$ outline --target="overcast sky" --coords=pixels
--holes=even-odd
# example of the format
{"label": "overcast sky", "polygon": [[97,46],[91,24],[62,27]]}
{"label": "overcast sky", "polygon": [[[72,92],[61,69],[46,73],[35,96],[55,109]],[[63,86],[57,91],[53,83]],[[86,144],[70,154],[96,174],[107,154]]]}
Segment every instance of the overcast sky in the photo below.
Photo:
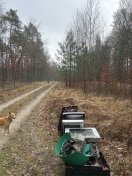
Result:
{"label": "overcast sky", "polygon": [[[48,41],[48,46],[49,52],[53,58],[56,52],[56,49],[58,49],[58,42],[62,42],[65,36],[66,28],[67,30],[68,26],[72,21],[73,17],[77,10],[77,9],[81,9],[86,3],[87,0],[3,0],[4,6],[6,9],[6,11],[10,9],[17,10],[17,13],[19,17],[23,24],[27,24],[29,21],[29,19],[36,19],[37,23],[37,25],[40,21],[42,23],[41,27],[39,31],[42,35],[43,39],[47,39]],[[109,26],[112,22],[112,16],[114,12],[118,9],[118,4],[119,0],[100,0],[102,5],[101,6],[102,12],[105,19]]]}

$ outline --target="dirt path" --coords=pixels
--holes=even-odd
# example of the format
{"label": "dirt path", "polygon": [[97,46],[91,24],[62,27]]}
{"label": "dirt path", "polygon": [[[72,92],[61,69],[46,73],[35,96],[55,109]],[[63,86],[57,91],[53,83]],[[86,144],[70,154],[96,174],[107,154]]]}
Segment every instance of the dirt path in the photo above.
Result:
{"label": "dirt path", "polygon": [[[10,128],[11,133],[9,135],[5,136],[4,135],[3,130],[1,127],[0,132],[0,150],[4,145],[10,138],[13,134],[15,132],[19,129],[20,126],[22,121],[26,118],[37,105],[41,100],[55,85],[52,86],[42,93],[34,100],[31,101],[30,104],[29,104],[23,109],[18,113],[16,118],[11,125]],[[38,88],[30,92],[25,94],[10,101],[2,105],[1,104],[0,110],[1,110],[6,107],[7,107],[13,103],[15,102],[13,101],[17,101],[26,96],[34,92],[35,91],[39,90],[42,87]]]}
{"label": "dirt path", "polygon": [[27,96],[28,95],[29,95],[34,92],[37,91],[43,87],[43,86],[40,87],[35,89],[29,92],[24,94],[24,95],[19,96],[11,100],[10,100],[7,102],[0,105],[0,111],[1,111],[5,108],[9,106],[15,102],[18,101],[23,98]]}

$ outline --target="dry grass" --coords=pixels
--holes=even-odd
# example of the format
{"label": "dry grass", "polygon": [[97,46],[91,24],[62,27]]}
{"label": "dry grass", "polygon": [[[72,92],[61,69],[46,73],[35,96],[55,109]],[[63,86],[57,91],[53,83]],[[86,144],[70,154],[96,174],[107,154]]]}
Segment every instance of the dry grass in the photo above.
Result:
{"label": "dry grass", "polygon": [[128,176],[132,175],[132,157],[132,120],[132,103],[128,100],[115,100],[114,98],[110,97],[98,97],[94,95],[91,94],[86,96],[82,92],[72,89],[66,90],[66,89],[62,87],[51,93],[52,100],[50,102],[51,105],[53,105],[55,111],[54,112],[55,114],[59,113],[60,108],[65,105],[73,104],[74,105],[78,105],[79,111],[81,111],[85,112],[86,116],[85,121],[85,126],[88,127],[96,127],[98,131],[102,138],[99,144],[100,147],[104,154],[105,154],[114,176]]}
{"label": "dry grass", "polygon": [[56,157],[54,152],[55,146],[59,138],[59,134],[57,128],[59,118],[59,114],[62,107],[70,104],[74,105],[78,105],[79,111],[83,111],[86,115],[85,124],[86,127],[96,127],[98,131],[102,138],[100,142],[99,141],[99,146],[106,158],[111,169],[112,176],[132,176],[131,157],[132,148],[131,139],[131,128],[132,116],[131,118],[132,110],[132,103],[126,100],[116,100],[111,97],[97,97],[91,94],[86,96],[78,90],[71,89],[67,89],[61,85],[59,85],[45,97],[28,118],[28,120],[24,122],[21,129],[14,136],[5,147],[0,154],[0,175],[27,176],[64,176],[64,163],[60,159]]}
{"label": "dry grass", "polygon": [[21,87],[9,90],[4,91],[0,91],[0,104],[5,102],[15,97],[17,97],[17,96],[32,90],[43,85],[45,85],[48,83],[44,82],[34,82],[34,83],[21,86]]}
{"label": "dry grass", "polygon": [[5,116],[11,111],[16,113],[16,114],[27,105],[33,100],[41,93],[45,91],[46,89],[50,87],[50,84],[49,84],[47,85],[46,85],[40,89],[34,92],[19,100],[15,102],[9,106],[5,108],[0,112],[0,116]]}

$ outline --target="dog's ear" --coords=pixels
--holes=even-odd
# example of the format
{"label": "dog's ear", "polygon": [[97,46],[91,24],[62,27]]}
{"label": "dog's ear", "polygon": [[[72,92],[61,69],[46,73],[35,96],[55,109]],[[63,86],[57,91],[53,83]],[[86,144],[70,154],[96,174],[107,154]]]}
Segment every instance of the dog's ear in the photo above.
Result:
{"label": "dog's ear", "polygon": [[11,112],[9,112],[9,115],[11,115]]}

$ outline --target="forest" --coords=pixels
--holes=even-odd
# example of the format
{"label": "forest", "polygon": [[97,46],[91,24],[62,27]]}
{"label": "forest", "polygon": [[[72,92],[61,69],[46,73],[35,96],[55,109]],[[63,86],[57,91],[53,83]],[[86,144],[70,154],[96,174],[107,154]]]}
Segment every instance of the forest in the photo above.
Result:
{"label": "forest", "polygon": [[105,95],[112,95],[116,97],[128,98],[132,98],[132,0],[120,0],[118,9],[113,15],[113,21],[112,28],[109,33],[109,35],[105,36],[105,26],[101,14],[99,1],[93,0],[89,0],[83,9],[77,11],[72,23],[66,33],[65,40],[59,43],[59,49],[57,53],[57,57],[60,62],[60,72],[63,80],[66,86],[80,88],[86,93],[94,92],[98,95],[104,94]]}
{"label": "forest", "polygon": [[26,83],[26,84],[31,83],[37,81],[42,81],[49,80],[50,78],[50,71],[49,71],[52,66],[50,62],[50,56],[46,43],[46,38],[43,42],[42,36],[39,30],[41,28],[41,24],[37,24],[36,20],[34,19],[30,19],[27,25],[23,24],[18,15],[17,14],[17,10],[10,9],[10,10],[5,12],[4,7],[2,3],[0,3],[0,85],[1,89],[5,90],[7,86],[9,88],[14,88]]}
{"label": "forest", "polygon": [[52,80],[64,82],[67,87],[81,88],[86,93],[94,92],[98,95],[112,95],[116,97],[127,98],[132,99],[132,0],[120,0],[118,10],[113,15],[113,22],[109,34],[105,36],[106,32],[105,23],[101,14],[100,1],[96,0],[88,0],[83,9],[79,9],[78,8],[68,29],[66,32],[64,41],[58,42],[59,49],[56,52],[56,56],[57,62],[50,62],[51,58],[46,45],[46,40],[43,42],[42,36],[39,30],[39,26],[34,19],[30,20],[27,25],[23,24],[19,18],[16,10],[11,9],[5,12],[2,3],[0,5],[0,87],[4,90],[6,85],[11,85],[15,88],[18,84],[29,83],[36,81],[48,81]]}
{"label": "forest", "polygon": [[[0,152],[0,175],[19,175],[60,176],[64,175],[65,163],[61,161],[59,157],[55,155],[55,147],[59,137],[58,126],[61,107],[69,105],[77,105],[80,112],[85,112],[85,127],[95,127],[101,136],[99,147],[103,153],[110,167],[111,172],[111,176],[132,176],[132,170],[131,163],[132,157],[132,93],[132,0],[119,0],[119,6],[113,15],[113,22],[110,29],[106,28],[107,21],[103,20],[101,9],[101,0],[86,0],[86,4],[82,8],[77,10],[64,36],[64,40],[58,42],[58,47],[55,60],[51,56],[48,49],[48,45],[46,40],[47,36],[43,39],[41,31],[41,24],[34,19],[30,19],[25,25],[20,19],[17,10],[10,9],[6,11],[0,0],[0,104],[5,106],[0,115],[6,115],[10,110],[17,113],[17,117],[12,125],[16,125],[19,129],[15,132],[12,127],[9,138],[1,135],[0,142],[5,144]],[[53,90],[40,99],[41,93],[45,93],[52,84],[56,84]],[[22,125],[19,120],[24,117]],[[27,106],[30,110],[30,114],[27,113]],[[33,104],[39,100],[39,104]],[[13,103],[9,103],[11,99]],[[7,139],[7,143],[3,143]]]}

